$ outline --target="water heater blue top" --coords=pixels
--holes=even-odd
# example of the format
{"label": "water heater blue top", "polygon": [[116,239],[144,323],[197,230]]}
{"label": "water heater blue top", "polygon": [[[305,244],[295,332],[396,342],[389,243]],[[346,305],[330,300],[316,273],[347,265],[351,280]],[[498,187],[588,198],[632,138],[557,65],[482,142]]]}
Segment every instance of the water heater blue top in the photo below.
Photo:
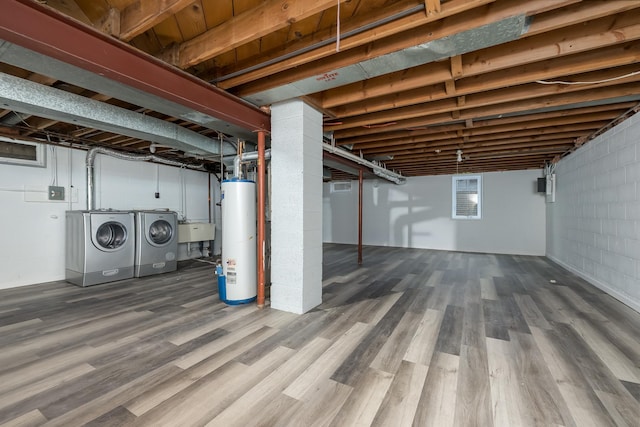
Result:
{"label": "water heater blue top", "polygon": [[233,182],[243,182],[254,183],[255,185],[255,181],[251,180],[243,179],[241,179],[234,177],[230,179],[223,180],[222,183]]}

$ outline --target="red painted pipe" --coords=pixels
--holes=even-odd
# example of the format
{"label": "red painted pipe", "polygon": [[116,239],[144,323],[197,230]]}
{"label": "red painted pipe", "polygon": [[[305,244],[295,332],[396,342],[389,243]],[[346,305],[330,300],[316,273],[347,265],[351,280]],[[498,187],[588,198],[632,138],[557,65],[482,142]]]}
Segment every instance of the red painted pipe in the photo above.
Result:
{"label": "red painted pipe", "polygon": [[258,193],[257,198],[258,199],[257,214],[258,219],[257,224],[257,232],[258,236],[257,243],[257,274],[258,278],[257,297],[257,306],[262,309],[265,304],[265,262],[264,258],[265,252],[265,131],[258,131],[258,164],[257,189]]}
{"label": "red painted pipe", "polygon": [[363,171],[361,168],[359,171],[359,186],[358,215],[358,264],[361,265],[363,261],[362,258],[362,228],[363,206]]}

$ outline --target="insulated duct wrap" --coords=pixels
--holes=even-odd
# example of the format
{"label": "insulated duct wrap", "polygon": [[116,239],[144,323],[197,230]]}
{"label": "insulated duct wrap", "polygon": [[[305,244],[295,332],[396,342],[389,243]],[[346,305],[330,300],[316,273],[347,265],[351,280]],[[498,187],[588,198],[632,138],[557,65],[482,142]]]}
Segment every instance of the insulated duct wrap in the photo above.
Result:
{"label": "insulated duct wrap", "polygon": [[266,105],[292,98],[326,90],[390,73],[434,62],[443,59],[501,44],[516,40],[529,29],[526,15],[518,15],[435,40],[427,40],[417,45],[373,58],[351,65],[289,83],[275,88],[244,96],[244,99],[258,105]]}

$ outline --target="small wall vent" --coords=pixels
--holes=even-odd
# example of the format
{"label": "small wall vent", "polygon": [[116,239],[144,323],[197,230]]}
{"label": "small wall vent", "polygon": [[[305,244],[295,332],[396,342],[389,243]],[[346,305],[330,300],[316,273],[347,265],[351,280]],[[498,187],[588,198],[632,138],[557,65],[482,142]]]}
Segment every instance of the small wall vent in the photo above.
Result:
{"label": "small wall vent", "polygon": [[338,182],[332,182],[331,185],[331,191],[332,193],[339,192],[350,192],[352,188],[351,183],[351,181],[342,181]]}

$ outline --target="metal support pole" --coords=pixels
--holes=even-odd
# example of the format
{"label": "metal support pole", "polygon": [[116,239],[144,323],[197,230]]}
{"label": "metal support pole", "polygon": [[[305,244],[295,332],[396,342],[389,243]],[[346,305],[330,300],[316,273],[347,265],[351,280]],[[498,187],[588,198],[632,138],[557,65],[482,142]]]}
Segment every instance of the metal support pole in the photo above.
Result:
{"label": "metal support pole", "polygon": [[258,202],[257,213],[258,218],[257,225],[257,232],[258,236],[257,243],[257,275],[258,279],[257,298],[257,306],[263,309],[265,302],[265,212],[265,131],[258,131],[258,156],[257,189],[258,193],[257,198]]}
{"label": "metal support pole", "polygon": [[362,228],[363,206],[363,171],[361,168],[359,171],[359,187],[358,185],[359,190],[358,209],[358,264],[361,265],[362,263]]}

